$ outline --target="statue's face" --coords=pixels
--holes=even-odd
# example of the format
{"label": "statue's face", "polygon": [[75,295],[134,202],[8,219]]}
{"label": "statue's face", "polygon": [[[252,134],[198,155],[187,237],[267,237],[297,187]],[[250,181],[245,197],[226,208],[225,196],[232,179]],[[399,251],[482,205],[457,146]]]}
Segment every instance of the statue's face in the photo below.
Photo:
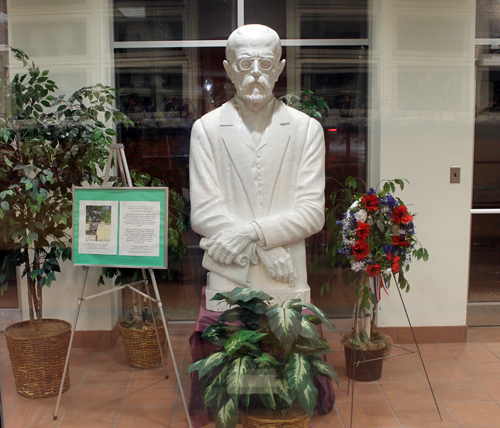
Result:
{"label": "statue's face", "polygon": [[271,96],[275,84],[285,65],[285,60],[280,61],[277,57],[277,51],[274,39],[262,34],[246,34],[240,36],[237,47],[235,47],[233,54],[229,60],[224,62],[225,69],[236,88],[237,95],[241,98],[256,103],[266,100]]}

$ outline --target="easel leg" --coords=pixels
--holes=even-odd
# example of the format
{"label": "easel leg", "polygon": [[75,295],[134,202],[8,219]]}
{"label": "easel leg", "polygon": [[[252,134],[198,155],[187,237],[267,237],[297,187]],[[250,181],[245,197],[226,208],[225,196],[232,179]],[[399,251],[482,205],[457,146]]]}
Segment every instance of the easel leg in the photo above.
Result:
{"label": "easel leg", "polygon": [[178,384],[179,389],[185,410],[189,427],[193,428],[189,412],[187,403],[181,381],[175,358],[166,320],[163,312],[163,308],[157,285],[153,269],[149,268],[150,275],[152,280],[153,287],[158,305],[159,310],[165,329],[166,336],[172,359],[172,361]]}
{"label": "easel leg", "polygon": [[76,313],[71,334],[70,341],[68,349],[64,368],[60,386],[57,402],[54,415],[52,420],[57,420],[57,416],[60,404],[64,383],[65,377],[68,369],[70,356],[74,337],[78,320],[80,310],[83,299],[85,287],[86,285],[89,268],[88,265],[84,267],[85,272],[85,276],[81,294],[80,298],[78,300],[77,310]]}
{"label": "easel leg", "polygon": [[411,330],[415,345],[416,345],[417,349],[426,377],[427,381],[433,397],[437,411],[439,415],[441,421],[443,421],[441,413],[438,405],[437,400],[435,395],[423,360],[417,340],[406,308],[400,288],[396,287],[398,291],[404,310]]}
{"label": "easel leg", "polygon": [[[162,362],[165,372],[165,378],[167,379],[169,378],[167,368],[164,352],[161,342],[161,340],[155,316],[153,310],[152,303],[150,299],[146,299],[148,300],[149,309],[152,316],[153,323],[155,330],[156,334]],[[145,286],[146,294],[150,297],[149,286],[145,269],[140,269],[142,270],[143,278],[145,281]],[[166,327],[165,323],[164,325],[165,329]]]}

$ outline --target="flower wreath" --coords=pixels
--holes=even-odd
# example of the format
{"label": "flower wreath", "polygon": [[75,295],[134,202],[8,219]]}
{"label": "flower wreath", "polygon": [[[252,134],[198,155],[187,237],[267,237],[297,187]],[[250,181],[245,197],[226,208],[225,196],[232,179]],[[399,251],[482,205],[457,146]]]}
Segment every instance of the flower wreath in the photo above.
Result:
{"label": "flower wreath", "polygon": [[385,183],[382,190],[377,193],[375,189],[371,189],[365,194],[355,194],[353,198],[354,202],[347,210],[343,219],[338,222],[342,227],[342,245],[338,251],[349,260],[352,271],[365,274],[373,279],[374,294],[377,304],[380,300],[382,287],[388,295],[388,287],[392,276],[400,287],[409,291],[409,285],[403,273],[409,270],[412,255],[419,259],[428,260],[428,251],[421,247],[415,235],[415,227],[413,221],[414,215],[410,213],[403,201],[390,193],[395,191],[395,183],[404,188],[403,180],[393,180]]}

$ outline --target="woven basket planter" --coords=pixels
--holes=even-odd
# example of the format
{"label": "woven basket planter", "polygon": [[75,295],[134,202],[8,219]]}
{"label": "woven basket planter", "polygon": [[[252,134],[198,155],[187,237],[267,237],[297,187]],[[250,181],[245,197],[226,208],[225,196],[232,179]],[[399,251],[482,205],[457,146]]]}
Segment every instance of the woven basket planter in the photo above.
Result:
{"label": "woven basket planter", "polygon": [[[138,368],[157,368],[161,363],[161,356],[156,333],[154,327],[140,330],[132,328],[125,327],[120,324],[120,329],[128,362],[130,366]],[[158,329],[160,336],[161,346],[166,356],[166,338],[165,329],[160,320],[157,320]]]}
{"label": "woven basket planter", "polygon": [[246,413],[240,412],[240,422],[244,428],[308,428],[310,420],[307,414],[289,419],[266,419],[265,417],[261,418],[255,415],[250,415]]}
{"label": "woven basket planter", "polygon": [[[11,325],[5,329],[5,334],[17,390],[22,396],[33,398],[46,398],[58,395],[71,335],[71,324],[63,320],[49,319],[44,319],[43,324],[50,324],[62,331],[49,336],[39,337],[20,337],[19,332],[30,325],[30,321],[25,321]],[[64,381],[63,392],[67,391],[70,385],[68,369]]]}

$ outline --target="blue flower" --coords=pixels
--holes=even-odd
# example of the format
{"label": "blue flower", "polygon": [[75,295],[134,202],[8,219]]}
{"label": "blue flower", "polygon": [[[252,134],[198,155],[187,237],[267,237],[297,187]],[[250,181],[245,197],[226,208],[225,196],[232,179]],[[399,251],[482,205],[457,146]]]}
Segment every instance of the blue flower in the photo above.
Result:
{"label": "blue flower", "polygon": [[395,210],[394,209],[398,204],[397,200],[390,194],[387,194],[385,198],[383,199],[383,203],[388,206],[391,210]]}
{"label": "blue flower", "polygon": [[388,254],[392,252],[393,250],[393,246],[389,244],[385,244],[383,247],[383,250],[385,254]]}
{"label": "blue flower", "polygon": [[375,194],[377,193],[375,189],[371,188],[370,188],[367,193],[367,195]]}

